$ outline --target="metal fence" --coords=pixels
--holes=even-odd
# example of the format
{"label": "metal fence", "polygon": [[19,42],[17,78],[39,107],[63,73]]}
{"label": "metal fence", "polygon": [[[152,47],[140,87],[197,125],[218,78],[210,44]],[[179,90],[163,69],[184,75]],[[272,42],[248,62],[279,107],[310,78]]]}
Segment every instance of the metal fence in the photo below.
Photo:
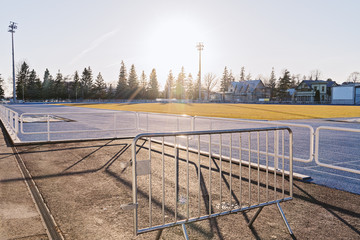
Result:
{"label": "metal fence", "polygon": [[[287,127],[271,127],[267,128],[222,130],[177,132],[173,133],[144,133],[135,137],[132,144],[133,203],[121,207],[134,210],[134,235],[159,230],[159,238],[163,229],[178,225],[181,225],[187,239],[185,224],[247,210],[258,209],[256,213],[249,223],[250,227],[264,206],[276,204],[290,233],[292,233],[280,206],[280,202],[291,200],[293,195],[292,149],[293,145],[292,131]],[[276,159],[280,160],[280,169],[274,169]],[[265,162],[265,169],[260,171],[261,160]],[[222,158],[224,150],[228,152],[230,157]],[[224,139],[229,139],[229,144],[223,145]],[[285,158],[285,151],[289,154],[289,158]],[[280,138],[275,137],[279,134]],[[279,153],[276,149],[280,149]]]}
{"label": "metal fence", "polygon": [[0,118],[12,139],[17,140],[18,140],[19,124],[19,114],[16,112],[2,105],[0,105]]}

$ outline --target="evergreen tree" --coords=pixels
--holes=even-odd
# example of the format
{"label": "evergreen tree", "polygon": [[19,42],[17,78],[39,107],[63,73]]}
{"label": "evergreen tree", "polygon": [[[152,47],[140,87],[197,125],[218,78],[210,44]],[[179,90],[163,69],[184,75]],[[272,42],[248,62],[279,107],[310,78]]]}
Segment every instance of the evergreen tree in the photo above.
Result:
{"label": "evergreen tree", "polygon": [[138,76],[137,76],[134,64],[132,64],[131,67],[128,80],[129,96],[131,96],[131,99],[138,98],[137,96],[139,91],[138,88],[139,83],[138,82]]}
{"label": "evergreen tree", "polygon": [[291,81],[290,72],[286,69],[284,70],[284,74],[283,76],[279,78],[278,95],[281,101],[287,100],[288,98],[288,93],[287,91],[290,87]]}
{"label": "evergreen tree", "polygon": [[94,97],[97,99],[104,99],[106,96],[106,85],[104,80],[100,72],[99,73],[95,81],[94,88]]}
{"label": "evergreen tree", "polygon": [[168,76],[164,89],[164,97],[169,99],[173,98],[174,88],[174,79],[173,75],[172,70],[170,70]]}
{"label": "evergreen tree", "polygon": [[81,81],[81,86],[82,98],[89,98],[91,97],[91,93],[93,82],[93,78],[92,71],[90,67],[90,65],[88,68],[84,68],[84,70],[82,74]]}
{"label": "evergreen tree", "polygon": [[25,61],[21,64],[21,66],[17,73],[16,80],[16,94],[18,99],[23,99],[23,101],[25,100],[25,96],[27,96],[27,85],[30,73],[29,66]]}
{"label": "evergreen tree", "polygon": [[4,98],[4,93],[3,84],[4,80],[2,78],[0,73],[0,99]]}
{"label": "evergreen tree", "polygon": [[272,100],[275,96],[276,98],[276,85],[277,85],[276,81],[276,77],[274,72],[274,68],[272,68],[272,70],[269,81],[267,88],[268,86],[270,89],[270,100]]}
{"label": "evergreen tree", "polygon": [[143,70],[141,75],[140,82],[140,94],[139,94],[141,99],[147,99],[147,86],[148,84],[146,75],[144,71]]}
{"label": "evergreen tree", "polygon": [[149,91],[149,99],[156,99],[159,95],[159,87],[157,77],[156,70],[154,69],[152,69],[150,76],[148,91]]}
{"label": "evergreen tree", "polygon": [[192,74],[190,73],[189,73],[187,78],[186,85],[186,99],[191,100],[193,100],[195,96],[195,90],[193,80]]}
{"label": "evergreen tree", "polygon": [[126,68],[124,62],[122,61],[121,63],[120,72],[117,84],[116,91],[116,97],[122,99],[126,99],[127,97],[128,88],[127,83],[127,77]]}
{"label": "evergreen tree", "polygon": [[178,99],[184,99],[185,91],[184,87],[185,85],[186,73],[185,75],[184,67],[182,67],[180,72],[176,80],[176,85],[175,90],[176,92],[175,97]]}
{"label": "evergreen tree", "polygon": [[107,98],[109,99],[113,99],[115,96],[115,92],[111,83],[107,91]]}
{"label": "evergreen tree", "polygon": [[64,99],[66,98],[65,83],[62,73],[61,74],[60,70],[59,70],[56,76],[54,83],[54,92],[55,94],[54,98],[56,98],[58,100]]}
{"label": "evergreen tree", "polygon": [[221,92],[226,93],[224,92],[228,91],[228,89],[230,82],[230,76],[226,66],[225,66],[222,78],[221,77],[220,88]]}
{"label": "evergreen tree", "polygon": [[240,82],[243,81],[245,81],[245,70],[244,65],[242,68],[241,66],[240,78]]}
{"label": "evergreen tree", "polygon": [[75,71],[72,84],[73,86],[72,85],[73,93],[73,99],[74,97],[76,102],[77,100],[79,95],[80,87],[81,85],[79,76],[78,71]]}
{"label": "evergreen tree", "polygon": [[40,80],[37,76],[35,70],[33,69],[34,70],[30,71],[27,88],[27,94],[26,98],[30,100],[39,100],[41,96],[41,84]]}

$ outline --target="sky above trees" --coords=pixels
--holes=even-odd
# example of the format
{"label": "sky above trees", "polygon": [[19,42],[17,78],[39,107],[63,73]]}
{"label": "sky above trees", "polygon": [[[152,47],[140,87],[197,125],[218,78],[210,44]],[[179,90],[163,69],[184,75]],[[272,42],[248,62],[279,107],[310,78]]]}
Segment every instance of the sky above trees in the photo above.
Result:
{"label": "sky above trees", "polygon": [[197,42],[204,42],[204,49],[202,56],[202,74],[213,73],[220,77],[226,65],[230,69],[237,80],[240,76],[241,66],[245,66],[246,74],[250,73],[255,78],[260,74],[269,78],[273,66],[277,77],[281,76],[284,69],[288,69],[291,74],[309,75],[314,69],[320,69],[323,79],[331,78],[339,83],[346,81],[351,73],[360,70],[360,34],[358,30],[360,1],[354,0],[318,0],[290,1],[286,0],[270,1],[265,0],[255,1],[226,0],[222,1],[139,1],[118,1],[114,0],[94,1],[69,1],[12,0],[0,2],[0,30],[0,74],[6,83],[11,76],[11,34],[6,31],[10,21],[18,22],[18,28],[15,34],[15,63],[26,60],[31,69],[36,69],[40,78],[47,67],[54,74],[60,69],[62,73],[72,75],[76,70],[91,66],[94,72],[101,72],[106,83],[117,82],[122,59],[127,66],[135,65],[139,75],[142,70],[149,75],[152,69],[156,69],[159,84],[163,90],[170,69],[176,77],[182,67],[196,79],[198,69],[198,52],[196,48]]}

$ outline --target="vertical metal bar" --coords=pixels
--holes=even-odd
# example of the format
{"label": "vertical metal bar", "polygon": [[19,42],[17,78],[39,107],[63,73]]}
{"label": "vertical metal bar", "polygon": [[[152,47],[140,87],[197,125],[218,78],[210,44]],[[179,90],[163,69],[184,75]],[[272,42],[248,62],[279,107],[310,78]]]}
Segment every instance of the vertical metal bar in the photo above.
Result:
{"label": "vertical metal bar", "polygon": [[149,114],[150,113],[146,113],[146,130],[148,133],[149,129],[149,118],[148,120],[149,116],[148,118]]}
{"label": "vertical metal bar", "polygon": [[[136,205],[137,203],[137,179],[136,164],[137,166],[136,157],[136,147],[137,139],[134,139],[132,145],[132,188],[133,200],[133,204]],[[137,235],[138,227],[138,215],[137,213],[138,209],[136,206],[133,211],[133,216],[134,234]]]}
{"label": "vertical metal bar", "polygon": [[290,167],[289,165],[290,177],[289,175],[290,183],[290,196],[293,197],[293,135],[292,131],[289,131],[289,157],[290,157],[289,161]]}
{"label": "vertical metal bar", "polygon": [[268,131],[266,131],[266,200],[268,203],[269,199],[269,195],[268,191],[269,183],[269,177],[268,175],[269,171],[268,166],[269,168],[268,159],[268,153],[269,155],[268,148]]}
{"label": "vertical metal bar", "polygon": [[257,177],[258,193],[258,204],[260,204],[260,132],[257,132]]}
{"label": "vertical metal bar", "polygon": [[18,134],[19,130],[19,117],[18,113],[15,113],[15,133]]}
{"label": "vertical metal bar", "polygon": [[189,137],[187,134],[186,148],[187,160],[186,158],[187,166],[187,201],[186,199],[187,203],[187,219],[189,219]]}
{"label": "vertical metal bar", "polygon": [[212,157],[211,149],[212,139],[211,134],[209,134],[209,212],[208,212],[210,216],[212,212],[212,192],[211,194],[212,190],[211,177],[211,171],[212,171],[211,167],[212,163],[211,165]]}
{"label": "vertical metal bar", "polygon": [[198,135],[198,216],[200,219],[201,213],[201,204],[200,206],[201,200],[201,195],[200,197],[201,189],[201,171],[200,154],[200,135]]}
{"label": "vertical metal bar", "polygon": [[222,211],[222,204],[223,206],[222,199],[222,134],[220,134],[219,139],[219,148],[220,164],[219,178],[220,190],[220,211]]}
{"label": "vertical metal bar", "polygon": [[248,181],[249,185],[248,187],[249,195],[248,193],[249,197],[248,195],[249,202],[249,206],[251,206],[251,134],[249,131],[248,136],[248,161],[249,165],[248,168],[249,172]]}
{"label": "vertical metal bar", "polygon": [[50,141],[50,118],[48,113],[47,116],[47,140]]}
{"label": "vertical metal bar", "polygon": [[229,161],[230,159],[229,165],[230,163],[230,181],[229,179],[230,183],[229,182],[230,186],[230,210],[232,210],[232,135],[230,132],[230,151],[229,156],[230,154],[230,158]]}
{"label": "vertical metal bar", "polygon": [[150,160],[149,166],[150,170],[149,179],[149,227],[152,227],[152,179],[151,174],[152,176],[151,171],[151,138],[152,137],[148,138],[149,144],[149,152],[148,150],[149,158],[149,162]]}
{"label": "vertical metal bar", "polygon": [[177,139],[175,135],[174,140],[174,149],[175,151],[174,155],[175,159],[174,158],[175,166],[175,198],[175,222],[177,222],[177,214],[178,196],[178,169],[178,154]]}
{"label": "vertical metal bar", "polygon": [[276,200],[276,196],[277,184],[276,180],[277,170],[277,163],[278,149],[277,144],[278,146],[278,137],[277,139],[278,134],[277,131],[274,131],[274,200]]}
{"label": "vertical metal bar", "polygon": [[276,170],[279,169],[278,163],[279,149],[279,143],[278,145],[279,141],[279,131],[276,131],[276,146],[275,144],[276,149],[274,150],[276,150],[275,155],[275,168]]}
{"label": "vertical metal bar", "polygon": [[162,137],[162,212],[163,226],[165,223],[165,175],[164,152],[164,137]]}
{"label": "vertical metal bar", "polygon": [[285,186],[285,166],[284,168],[285,160],[285,145],[284,134],[284,130],[282,130],[282,198],[286,197],[284,196]]}
{"label": "vertical metal bar", "polygon": [[182,227],[182,229],[184,236],[185,239],[188,240],[189,240],[189,239],[186,228],[185,224],[183,222]]}
{"label": "vertical metal bar", "polygon": [[239,180],[240,194],[239,207],[242,208],[242,142],[241,133],[239,133]]}

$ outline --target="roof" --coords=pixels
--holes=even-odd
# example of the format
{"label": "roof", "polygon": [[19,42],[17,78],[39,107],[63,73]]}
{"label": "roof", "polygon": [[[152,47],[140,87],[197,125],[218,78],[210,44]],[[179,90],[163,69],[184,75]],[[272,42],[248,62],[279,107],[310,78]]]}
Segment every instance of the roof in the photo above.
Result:
{"label": "roof", "polygon": [[260,80],[249,80],[245,81],[237,82],[232,82],[230,83],[235,90],[233,91],[236,92],[253,92],[262,81]]}
{"label": "roof", "polygon": [[313,84],[325,84],[325,82],[327,87],[332,87],[335,83],[336,85],[336,82],[331,80],[304,80],[299,84],[298,88],[302,83],[304,83],[310,87],[311,89]]}

